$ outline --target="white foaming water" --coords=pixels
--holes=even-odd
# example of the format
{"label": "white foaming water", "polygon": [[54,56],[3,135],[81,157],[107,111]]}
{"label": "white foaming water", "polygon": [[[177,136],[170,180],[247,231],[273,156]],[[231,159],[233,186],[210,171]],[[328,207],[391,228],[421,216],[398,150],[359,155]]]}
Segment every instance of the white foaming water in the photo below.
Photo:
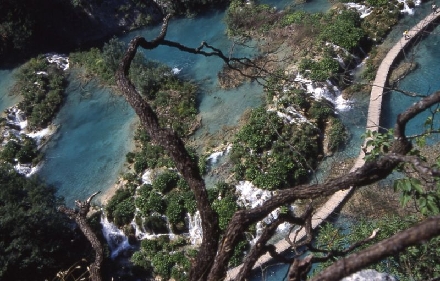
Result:
{"label": "white foaming water", "polygon": [[65,71],[69,69],[70,65],[69,64],[69,60],[68,56],[58,54],[54,53],[47,53],[49,54],[45,54],[45,56],[49,63],[55,63],[58,67],[59,68]]}
{"label": "white foaming water", "polygon": [[142,183],[145,184],[152,184],[152,172],[154,172],[150,169],[147,169],[144,173],[141,178],[142,179]]}
{"label": "white foaming water", "polygon": [[125,235],[122,230],[119,229],[104,216],[102,216],[101,219],[102,231],[105,238],[109,246],[111,253],[111,258],[113,259],[117,257],[120,253],[133,247],[128,243],[128,239]]}
{"label": "white foaming water", "polygon": [[365,5],[363,5],[355,3],[346,3],[345,5],[350,8],[356,9],[360,14],[360,18],[364,18],[371,14],[372,12],[372,8]]}
{"label": "white foaming water", "polygon": [[187,214],[188,222],[189,234],[190,240],[192,245],[196,245],[201,244],[203,236],[203,233],[201,223],[201,219],[199,211],[195,211],[194,215]]}
{"label": "white foaming water", "polygon": [[206,160],[210,162],[210,164],[214,164],[217,163],[220,158],[225,155],[229,153],[232,148],[232,145],[228,145],[226,148],[220,151],[218,151],[214,152],[207,157]]}
{"label": "white foaming water", "polygon": [[182,68],[179,69],[178,67],[175,67],[171,69],[172,73],[175,75],[179,74],[181,72]]}
{"label": "white foaming water", "polygon": [[326,84],[322,83],[317,83],[305,78],[298,73],[294,80],[294,81],[301,84],[305,88],[307,92],[313,95],[316,100],[325,99],[331,102],[335,107],[336,111],[345,111],[351,109],[353,102],[354,101],[346,100],[342,97],[341,92],[336,86],[332,85],[330,81],[326,80]]}
{"label": "white foaming water", "polygon": [[[236,190],[239,195],[237,202],[240,205],[248,209],[257,207],[261,205],[266,201],[272,197],[273,192],[255,187],[251,182],[247,181],[240,181],[238,185],[236,185]],[[278,208],[273,211],[261,221],[256,224],[256,235],[252,241],[249,243],[254,244],[261,235],[265,225],[272,223],[273,221],[277,219],[280,213],[280,209]],[[290,228],[290,224],[284,223],[277,227],[277,231],[283,231]]]}

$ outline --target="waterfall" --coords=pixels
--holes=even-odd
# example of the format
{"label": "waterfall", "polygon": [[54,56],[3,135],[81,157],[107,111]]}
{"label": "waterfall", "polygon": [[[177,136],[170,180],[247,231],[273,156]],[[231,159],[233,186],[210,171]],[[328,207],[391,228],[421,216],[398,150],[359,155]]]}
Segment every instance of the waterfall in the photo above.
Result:
{"label": "waterfall", "polygon": [[116,227],[113,223],[109,222],[107,218],[103,215],[101,218],[102,231],[105,238],[109,246],[111,253],[111,259],[117,258],[120,253],[124,251],[132,248],[128,241],[128,239],[123,232],[123,231]]}
{"label": "waterfall", "polygon": [[196,245],[201,244],[203,235],[201,223],[201,219],[199,211],[195,211],[194,215],[187,214],[188,218],[188,224],[190,240],[192,245]]}

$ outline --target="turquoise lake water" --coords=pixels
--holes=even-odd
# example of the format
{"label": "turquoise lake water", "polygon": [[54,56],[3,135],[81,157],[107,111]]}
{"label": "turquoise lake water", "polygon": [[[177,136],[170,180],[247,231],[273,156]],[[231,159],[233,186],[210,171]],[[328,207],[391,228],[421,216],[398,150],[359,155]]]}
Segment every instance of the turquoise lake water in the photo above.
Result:
{"label": "turquoise lake water", "polygon": [[[131,149],[135,118],[133,111],[121,97],[112,96],[108,90],[101,89],[95,84],[91,83],[82,90],[78,87],[78,82],[72,79],[68,89],[67,100],[55,122],[60,124],[60,128],[48,145],[44,165],[39,173],[44,178],[59,189],[59,194],[65,197],[68,205],[73,205],[73,200],[85,198],[96,190],[104,190],[112,185],[123,168],[126,153]],[[199,107],[203,120],[203,128],[196,134],[214,133],[226,125],[234,125],[246,108],[255,107],[261,104],[262,87],[255,83],[249,83],[237,89],[231,90],[222,90],[218,87],[216,72],[221,69],[223,62],[216,58],[208,58],[182,53],[167,47],[161,47],[156,50],[145,52],[147,58],[160,61],[181,70],[180,75],[196,82],[200,85]],[[223,12],[216,12],[192,19],[180,19],[171,21],[167,38],[195,47],[204,40],[227,53],[234,44],[227,39],[224,33]],[[438,49],[440,42],[440,31],[438,27],[418,48],[416,59],[421,66],[400,83],[400,87],[413,91],[428,93],[440,87],[440,73],[438,69],[440,62],[440,55]],[[340,153],[336,157],[326,161],[326,165],[347,157],[356,157],[359,151],[360,135],[364,132],[367,96],[355,96],[356,104],[352,110],[340,113],[344,123],[351,128],[351,140],[348,149]],[[397,113],[414,101],[395,93],[387,96],[383,111],[383,126],[390,126]],[[0,70],[0,110],[16,103],[15,97],[7,96],[7,90],[13,83],[12,70]],[[417,10],[416,16],[406,18],[387,41],[389,45],[399,37],[404,29],[415,24],[421,15],[429,9]],[[314,12],[327,10],[330,6],[327,0],[314,0],[300,7],[306,10]],[[136,35],[141,35],[151,39],[158,35],[159,27],[141,30],[126,34],[122,39],[128,41]],[[287,267],[272,268],[267,273],[269,280],[283,280]],[[252,49],[243,49],[236,46],[233,55],[245,55],[253,53]],[[262,1],[279,8],[293,1],[272,1]],[[417,130],[416,122],[409,131]]]}

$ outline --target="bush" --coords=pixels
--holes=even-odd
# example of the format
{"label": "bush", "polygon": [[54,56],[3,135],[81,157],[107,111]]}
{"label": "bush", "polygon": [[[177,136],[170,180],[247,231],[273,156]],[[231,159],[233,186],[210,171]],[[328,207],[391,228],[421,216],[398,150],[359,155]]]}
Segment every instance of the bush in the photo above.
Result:
{"label": "bush", "polygon": [[159,191],[164,194],[168,192],[175,187],[179,179],[179,178],[178,174],[172,171],[167,170],[163,173],[159,175],[154,179],[152,184],[154,189],[158,190]]}
{"label": "bush", "polygon": [[110,199],[105,208],[107,217],[110,221],[114,222],[118,226],[122,226],[129,223],[133,220],[135,211],[134,200],[132,192],[128,189],[124,188],[125,189],[118,189],[113,197]]}

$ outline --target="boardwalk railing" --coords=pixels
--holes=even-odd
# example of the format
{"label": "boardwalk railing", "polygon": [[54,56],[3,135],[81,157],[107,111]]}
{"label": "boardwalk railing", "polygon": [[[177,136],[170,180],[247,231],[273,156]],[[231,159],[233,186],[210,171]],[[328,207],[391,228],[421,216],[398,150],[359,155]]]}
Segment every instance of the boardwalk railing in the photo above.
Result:
{"label": "boardwalk railing", "polygon": [[[432,24],[440,17],[440,12],[429,14],[416,25],[408,31],[407,36],[403,36],[392,48],[387,54],[379,67],[373,84],[371,93],[367,119],[366,129],[372,131],[378,131],[382,102],[382,98],[385,91],[387,80],[392,66],[401,52],[420,35]],[[349,189],[339,191],[332,195],[326,203],[318,209],[312,218],[312,228],[315,229],[317,227],[341,206],[341,205],[351,192],[353,188],[351,186]],[[254,266],[254,269],[258,268],[271,261],[272,257],[267,253],[260,257]],[[285,240],[281,240],[274,245],[279,253],[286,251],[292,246]],[[362,150],[350,172],[353,172],[364,164],[364,151]],[[306,233],[303,229],[297,234],[291,233],[289,237],[291,241],[299,241],[305,237]],[[242,265],[231,269],[227,273],[226,280],[233,280],[238,273]]]}

